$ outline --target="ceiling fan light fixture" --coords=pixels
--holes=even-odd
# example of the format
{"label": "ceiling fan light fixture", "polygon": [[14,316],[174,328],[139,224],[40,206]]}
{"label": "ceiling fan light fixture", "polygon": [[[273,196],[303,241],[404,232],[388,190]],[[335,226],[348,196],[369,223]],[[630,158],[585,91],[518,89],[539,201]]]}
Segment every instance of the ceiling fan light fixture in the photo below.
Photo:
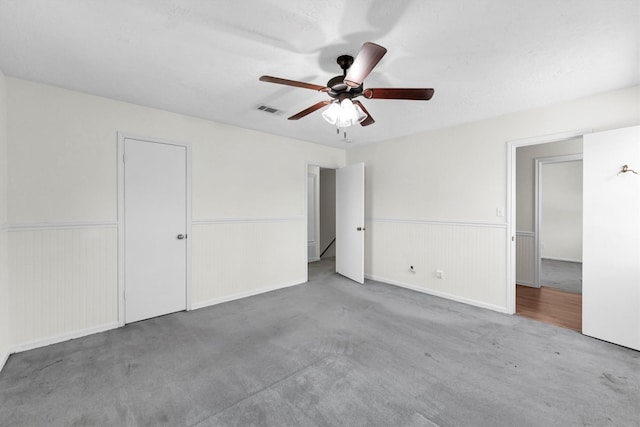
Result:
{"label": "ceiling fan light fixture", "polygon": [[331,99],[319,102],[291,116],[287,120],[297,120],[325,107],[330,106],[322,112],[323,118],[329,123],[341,129],[359,124],[364,127],[376,123],[363,104],[357,100],[351,101],[357,97],[362,96],[367,99],[422,100],[430,100],[435,92],[432,88],[363,88],[364,80],[387,52],[386,48],[371,42],[365,42],[355,58],[349,55],[342,55],[337,58],[337,63],[343,71],[342,75],[331,78],[324,86],[265,75],[258,78],[261,81],[314,90],[327,93]]}
{"label": "ceiling fan light fixture", "polygon": [[341,112],[341,108],[339,102],[335,102],[331,103],[329,107],[322,112],[322,116],[329,124],[335,125]]}
{"label": "ceiling fan light fixture", "polygon": [[327,122],[340,128],[346,128],[360,123],[365,120],[368,116],[359,106],[354,104],[349,98],[346,98],[340,102],[337,101],[331,104],[322,114],[323,117]]}

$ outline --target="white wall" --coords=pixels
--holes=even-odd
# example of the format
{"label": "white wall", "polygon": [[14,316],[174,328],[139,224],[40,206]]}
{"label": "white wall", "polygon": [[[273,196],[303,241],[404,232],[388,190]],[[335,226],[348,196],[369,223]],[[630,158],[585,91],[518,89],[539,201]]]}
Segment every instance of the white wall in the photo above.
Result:
{"label": "white wall", "polygon": [[[347,164],[366,162],[366,207],[367,223],[365,272],[370,277],[502,311],[507,311],[507,286],[506,282],[507,240],[505,218],[496,215],[496,208],[505,209],[507,184],[506,149],[508,141],[587,128],[599,130],[628,126],[640,122],[640,86],[532,110],[407,137],[373,145],[347,150]],[[445,277],[437,279],[435,269],[442,269]],[[409,272],[409,265],[414,265],[416,273]]]}
{"label": "white wall", "polygon": [[[27,348],[114,326],[117,319],[116,278],[117,227],[116,132],[193,143],[192,306],[198,307],[306,281],[305,164],[345,165],[345,152],[339,150],[15,79],[7,77],[7,158],[10,165],[7,198],[9,273],[9,315],[0,304],[0,319],[10,316],[10,342],[13,349]],[[640,86],[575,101],[358,148],[346,152],[349,164],[364,161],[367,165],[367,203],[366,266],[367,276],[503,311],[506,306],[506,228],[503,217],[496,217],[496,208],[506,207],[506,141],[582,128],[611,129],[640,123]],[[444,279],[437,279],[434,272],[438,267],[444,271]],[[409,264],[416,266],[416,274],[408,271]]]}
{"label": "white wall", "polygon": [[578,138],[569,140],[521,147],[516,148],[516,227],[518,231],[530,232],[534,232],[535,228],[535,159],[540,158],[582,153],[582,138]]}
{"label": "white wall", "polygon": [[12,331],[10,339],[14,349],[24,349],[115,326],[117,319],[117,132],[168,140],[192,142],[193,158],[192,191],[192,276],[191,303],[194,308],[306,281],[305,179],[307,163],[344,165],[344,151],[262,133],[7,77],[8,137],[8,158],[11,165],[8,192],[8,208]]}
{"label": "white wall", "polygon": [[9,333],[9,316],[8,267],[7,247],[8,243],[7,234],[7,180],[8,176],[7,171],[8,167],[7,156],[6,87],[6,80],[4,74],[0,70],[0,370],[4,365],[9,353],[10,342]]}
{"label": "white wall", "polygon": [[582,223],[583,209],[582,194],[583,190],[582,183],[583,170],[581,161],[573,161],[572,162],[550,163],[542,164],[541,189],[541,220],[540,229],[541,257],[551,259],[575,262],[582,262]]}
{"label": "white wall", "polygon": [[[323,251],[326,249],[336,236],[336,184],[335,176],[337,172],[333,169],[320,169],[320,250]],[[335,257],[335,242],[326,252],[323,257]]]}

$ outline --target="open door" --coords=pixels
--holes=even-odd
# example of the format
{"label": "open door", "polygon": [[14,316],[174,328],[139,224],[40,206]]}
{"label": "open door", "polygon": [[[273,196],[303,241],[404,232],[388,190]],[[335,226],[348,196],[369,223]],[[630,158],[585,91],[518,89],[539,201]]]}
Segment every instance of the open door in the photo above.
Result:
{"label": "open door", "polygon": [[640,173],[640,126],[626,128],[584,135],[583,238],[583,334],[635,349],[640,351],[640,174],[635,174],[631,169]]}
{"label": "open door", "polygon": [[359,163],[336,170],[336,272],[357,282],[363,284],[364,278],[364,163]]}

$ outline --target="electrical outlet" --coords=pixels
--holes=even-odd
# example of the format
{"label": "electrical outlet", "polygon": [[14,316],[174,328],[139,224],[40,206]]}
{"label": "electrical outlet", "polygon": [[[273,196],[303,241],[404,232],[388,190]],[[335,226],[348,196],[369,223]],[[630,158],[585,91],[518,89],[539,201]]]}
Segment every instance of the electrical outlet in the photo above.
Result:
{"label": "electrical outlet", "polygon": [[444,277],[444,273],[443,271],[438,269],[438,270],[435,271],[436,278],[441,279],[445,278]]}
{"label": "electrical outlet", "polygon": [[496,208],[496,216],[499,217],[504,217],[505,215],[505,213],[503,208]]}

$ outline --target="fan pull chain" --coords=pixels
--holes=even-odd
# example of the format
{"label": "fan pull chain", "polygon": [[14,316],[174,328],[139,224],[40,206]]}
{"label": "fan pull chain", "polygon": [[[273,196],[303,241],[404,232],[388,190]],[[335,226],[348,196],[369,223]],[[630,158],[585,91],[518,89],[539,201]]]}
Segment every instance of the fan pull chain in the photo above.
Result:
{"label": "fan pull chain", "polygon": [[[348,142],[349,142],[347,137],[346,128],[342,128],[343,132],[343,139]],[[337,135],[339,135],[341,130],[342,129],[337,127],[336,130]]]}

